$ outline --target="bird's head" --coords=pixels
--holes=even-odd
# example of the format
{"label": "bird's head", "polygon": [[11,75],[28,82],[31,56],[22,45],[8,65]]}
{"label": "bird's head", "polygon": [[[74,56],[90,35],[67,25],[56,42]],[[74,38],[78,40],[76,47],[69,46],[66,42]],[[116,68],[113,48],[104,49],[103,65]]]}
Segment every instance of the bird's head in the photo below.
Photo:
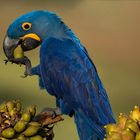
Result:
{"label": "bird's head", "polygon": [[[3,47],[5,54],[9,61],[11,61],[16,58],[14,58],[14,53],[15,49],[19,46],[21,46],[22,51],[28,51],[34,49],[40,45],[44,39],[48,38],[49,37],[62,36],[63,32],[61,29],[62,29],[62,23],[60,19],[53,13],[46,11],[34,11],[32,12],[31,12],[21,16],[14,21],[8,28],[6,36],[4,40]],[[19,56],[20,58],[20,55]]]}

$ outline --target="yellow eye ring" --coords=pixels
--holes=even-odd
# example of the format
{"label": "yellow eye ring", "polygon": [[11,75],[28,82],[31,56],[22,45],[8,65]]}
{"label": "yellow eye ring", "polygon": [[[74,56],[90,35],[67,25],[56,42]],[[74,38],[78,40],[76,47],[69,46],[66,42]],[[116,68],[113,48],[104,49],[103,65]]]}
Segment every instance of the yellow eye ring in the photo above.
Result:
{"label": "yellow eye ring", "polygon": [[22,28],[25,30],[29,30],[32,26],[32,24],[28,22],[26,22],[22,24]]}

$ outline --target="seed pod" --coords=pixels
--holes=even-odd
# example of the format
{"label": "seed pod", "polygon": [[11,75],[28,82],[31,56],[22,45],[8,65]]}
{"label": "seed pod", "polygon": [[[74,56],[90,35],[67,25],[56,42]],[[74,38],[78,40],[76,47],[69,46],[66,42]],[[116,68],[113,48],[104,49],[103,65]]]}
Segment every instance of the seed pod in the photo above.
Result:
{"label": "seed pod", "polygon": [[24,52],[21,46],[18,46],[14,51],[14,57],[15,59],[19,58],[23,58],[24,56]]}
{"label": "seed pod", "polygon": [[15,125],[14,128],[17,133],[21,133],[22,132],[26,129],[27,125],[27,122],[26,122],[22,120],[18,121]]}
{"label": "seed pod", "polygon": [[28,108],[27,106],[27,112],[28,110],[31,114],[33,118],[34,117],[36,113],[36,106],[29,106]]}
{"label": "seed pod", "polygon": [[31,120],[31,114],[28,110],[28,113],[27,111],[23,113],[21,117],[21,120],[28,122]]}
{"label": "seed pod", "polygon": [[4,129],[1,134],[2,136],[2,137],[6,138],[10,139],[8,138],[13,138],[15,135],[15,130],[13,128],[9,127],[9,128]]}
{"label": "seed pod", "polygon": [[11,125],[11,123],[9,119],[7,119],[3,122],[6,127],[12,126]]}
{"label": "seed pod", "polygon": [[126,121],[125,128],[127,129],[128,128],[132,130],[133,132],[137,133],[139,131],[139,127],[137,123],[138,122],[133,121],[135,120],[130,119]]}
{"label": "seed pod", "polygon": [[133,110],[133,111],[130,112],[130,116],[133,120],[137,121],[140,120],[140,111],[138,106],[135,106]]}
{"label": "seed pod", "polygon": [[[46,139],[51,139],[52,136],[53,138],[53,133],[52,129],[46,126],[40,121],[42,118],[39,119],[40,123],[34,118],[36,113],[36,107],[34,106],[27,107],[26,109],[22,109],[22,106],[19,100],[11,100],[13,101],[3,102],[3,104],[0,104],[0,140],[6,140],[10,139],[15,140],[43,140],[44,137],[46,137]],[[45,116],[46,118],[48,117],[46,116]]]}
{"label": "seed pod", "polygon": [[140,140],[140,131],[138,132],[137,132],[135,140]]}
{"label": "seed pod", "polygon": [[1,105],[0,103],[0,112],[6,112],[7,110],[6,103],[4,101]]}
{"label": "seed pod", "polygon": [[112,132],[110,132],[107,136],[107,140],[122,140],[121,135],[120,133]]}
{"label": "seed pod", "polygon": [[22,106],[20,100],[16,100],[16,109],[18,112],[21,111]]}
{"label": "seed pod", "polygon": [[43,138],[39,135],[35,135],[37,136],[31,137],[30,136],[29,140],[43,140]]}
{"label": "seed pod", "polygon": [[115,124],[109,124],[105,126],[106,132],[106,133],[115,132],[120,132],[121,130],[119,126]]}
{"label": "seed pod", "polygon": [[33,126],[30,125],[23,133],[25,136],[30,137],[36,135],[40,128],[41,127]]}
{"label": "seed pod", "polygon": [[123,115],[119,115],[118,120],[118,124],[122,130],[123,129],[124,129],[126,121],[127,121],[128,117],[129,116]]}
{"label": "seed pod", "polygon": [[23,135],[22,134],[18,136],[18,140],[27,140],[27,138]]}
{"label": "seed pod", "polygon": [[122,131],[122,140],[135,140],[135,133],[128,128]]}
{"label": "seed pod", "polygon": [[41,124],[38,122],[30,122],[29,125],[40,127],[41,127]]}
{"label": "seed pod", "polygon": [[9,110],[9,115],[14,118],[16,117],[14,116],[16,116],[18,112],[17,112],[16,108],[13,108],[10,112]]}
{"label": "seed pod", "polygon": [[13,101],[8,101],[6,104],[8,111],[9,111],[13,110],[15,105]]}

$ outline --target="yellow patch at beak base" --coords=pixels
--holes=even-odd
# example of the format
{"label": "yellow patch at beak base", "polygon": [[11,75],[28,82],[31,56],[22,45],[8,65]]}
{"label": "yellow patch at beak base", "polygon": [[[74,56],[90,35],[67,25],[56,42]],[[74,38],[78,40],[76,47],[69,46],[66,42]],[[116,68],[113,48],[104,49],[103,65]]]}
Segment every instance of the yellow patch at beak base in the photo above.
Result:
{"label": "yellow patch at beak base", "polygon": [[31,38],[34,39],[38,41],[41,41],[40,37],[36,34],[32,33],[26,35],[20,38],[24,40],[27,38]]}

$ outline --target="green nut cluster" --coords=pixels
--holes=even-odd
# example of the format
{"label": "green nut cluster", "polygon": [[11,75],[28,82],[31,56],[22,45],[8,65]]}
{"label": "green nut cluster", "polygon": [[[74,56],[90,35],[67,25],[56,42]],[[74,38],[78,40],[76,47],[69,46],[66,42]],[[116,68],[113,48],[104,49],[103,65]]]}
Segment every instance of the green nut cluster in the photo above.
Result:
{"label": "green nut cluster", "polygon": [[6,140],[10,139],[15,140],[43,140],[45,136],[46,134],[47,136],[45,129],[42,125],[42,124],[33,120],[35,116],[36,112],[36,107],[34,106],[27,107],[27,108],[23,110],[22,107],[21,102],[18,100],[14,100],[12,101],[4,102],[1,104],[0,105],[0,140]]}
{"label": "green nut cluster", "polygon": [[137,106],[135,106],[133,110],[130,112],[129,116],[127,116],[121,113],[120,114],[118,118],[118,122],[115,124],[109,124],[105,126],[104,126],[106,130],[106,134],[104,140],[140,140],[140,108]]}

